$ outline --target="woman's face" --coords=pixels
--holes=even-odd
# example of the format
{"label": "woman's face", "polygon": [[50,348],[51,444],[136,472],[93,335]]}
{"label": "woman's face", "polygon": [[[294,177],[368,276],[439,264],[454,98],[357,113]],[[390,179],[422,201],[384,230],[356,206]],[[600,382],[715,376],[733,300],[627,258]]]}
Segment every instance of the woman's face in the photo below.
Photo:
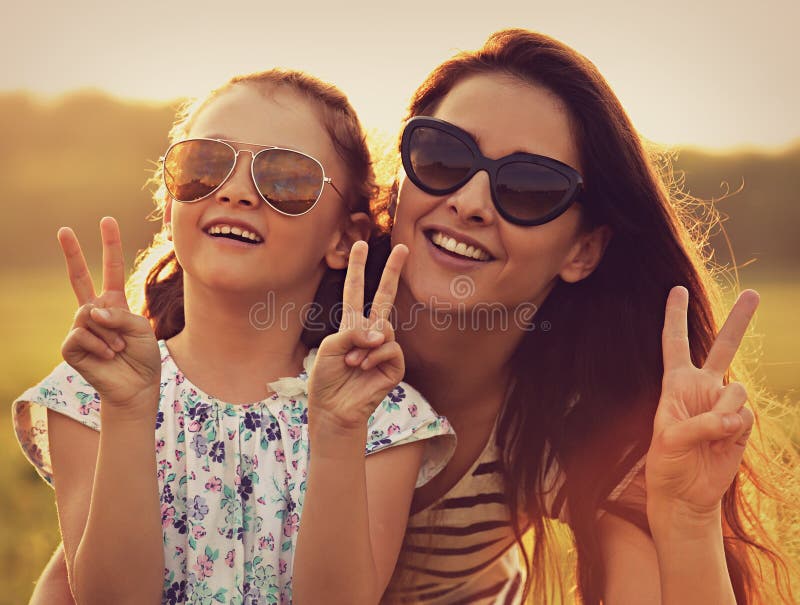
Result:
{"label": "woman's face", "polygon": [[[314,109],[308,102],[289,89],[278,87],[266,93],[251,85],[236,85],[207,104],[199,113],[190,128],[187,138],[210,138],[255,144],[233,144],[240,151],[234,171],[219,189],[206,198],[192,203],[171,202],[164,219],[171,222],[176,255],[187,276],[219,291],[254,291],[264,295],[266,290],[282,291],[319,280],[325,267],[326,256],[347,215],[345,203],[329,185],[324,186],[319,201],[309,212],[300,216],[289,216],[279,213],[264,202],[255,188],[251,175],[251,154],[264,148],[256,145],[268,145],[298,150],[317,159],[341,191],[346,191],[344,167]],[[216,225],[238,226],[256,235],[257,241],[246,243],[208,232]]]}
{"label": "woman's face", "polygon": [[[470,306],[479,303],[500,303],[509,308],[525,303],[541,304],[558,276],[575,282],[575,255],[580,248],[581,224],[579,206],[573,205],[557,219],[539,226],[521,226],[510,223],[499,216],[492,202],[488,174],[482,170],[460,189],[449,195],[437,196],[424,193],[403,175],[401,179],[392,237],[393,244],[405,243],[411,251],[403,273],[403,281],[415,300],[423,303]],[[560,100],[549,91],[508,76],[475,75],[461,81],[442,99],[433,116],[454,124],[472,135],[485,156],[496,159],[517,151],[548,156],[580,170],[577,147],[571,132],[569,115]],[[437,232],[482,249],[489,255],[479,260],[451,254],[432,242],[440,240]]]}

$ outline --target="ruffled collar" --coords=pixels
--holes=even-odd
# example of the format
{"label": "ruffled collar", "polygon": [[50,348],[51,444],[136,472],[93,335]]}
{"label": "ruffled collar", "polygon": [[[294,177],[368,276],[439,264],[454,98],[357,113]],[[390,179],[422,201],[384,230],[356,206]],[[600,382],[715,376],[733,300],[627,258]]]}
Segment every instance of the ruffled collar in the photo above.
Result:
{"label": "ruffled collar", "polygon": [[294,397],[308,394],[308,388],[307,384],[318,351],[316,348],[309,351],[303,362],[303,366],[304,370],[297,377],[282,377],[275,381],[268,383],[268,387],[278,395],[286,397]]}

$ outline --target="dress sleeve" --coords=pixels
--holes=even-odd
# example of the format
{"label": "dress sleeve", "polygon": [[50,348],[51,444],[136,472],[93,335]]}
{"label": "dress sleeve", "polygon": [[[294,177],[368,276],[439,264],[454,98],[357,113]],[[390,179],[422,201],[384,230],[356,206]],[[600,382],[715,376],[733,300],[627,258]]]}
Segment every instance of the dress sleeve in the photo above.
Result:
{"label": "dress sleeve", "polygon": [[426,440],[422,463],[417,479],[416,487],[422,486],[442,470],[452,456],[456,445],[455,433],[446,418],[437,414],[421,394],[408,384],[400,382],[383,400],[369,419],[366,453],[368,455],[390,447],[407,444],[415,441]]}
{"label": "dress sleeve", "polygon": [[82,378],[78,372],[66,363],[61,363],[43,381],[24,392],[13,402],[12,415],[16,436],[25,455],[43,479],[52,485],[52,468],[49,449],[47,418],[48,409],[65,415],[96,431],[100,431],[100,401],[98,393]]}

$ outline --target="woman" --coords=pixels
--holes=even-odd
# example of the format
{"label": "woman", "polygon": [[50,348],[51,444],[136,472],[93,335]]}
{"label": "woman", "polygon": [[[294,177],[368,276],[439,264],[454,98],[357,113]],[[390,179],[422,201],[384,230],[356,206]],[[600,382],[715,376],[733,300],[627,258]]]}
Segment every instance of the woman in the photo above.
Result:
{"label": "woman", "polygon": [[[407,377],[452,424],[458,436],[458,449],[445,471],[416,493],[403,553],[385,600],[393,602],[518,603],[526,585],[514,544],[527,526],[534,528],[534,547],[525,560],[540,603],[548,564],[547,516],[568,521],[577,548],[578,588],[584,602],[690,603],[778,601],[761,583],[752,557],[763,554],[778,567],[780,597],[790,603],[784,564],[773,554],[745,502],[737,472],[753,419],[745,389],[726,374],[757,301],[755,292],[743,293],[717,339],[711,301],[719,294],[703,262],[700,244],[691,240],[618,100],[591,62],[551,38],[521,29],[494,33],[480,51],[462,53],[434,69],[413,95],[400,149],[405,173],[393,189],[384,222],[393,217],[391,243],[405,243],[410,250],[397,299],[399,339],[407,358]],[[539,308],[531,323],[518,320],[532,306]]]}

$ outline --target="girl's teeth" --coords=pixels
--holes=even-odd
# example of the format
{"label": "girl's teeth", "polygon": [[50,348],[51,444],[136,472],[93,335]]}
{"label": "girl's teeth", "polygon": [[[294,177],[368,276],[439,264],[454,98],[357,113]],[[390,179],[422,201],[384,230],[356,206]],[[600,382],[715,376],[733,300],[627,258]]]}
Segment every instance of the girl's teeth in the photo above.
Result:
{"label": "girl's teeth", "polygon": [[262,240],[260,236],[255,233],[236,227],[232,227],[228,225],[215,225],[208,229],[208,234],[220,234],[224,235],[231,234],[247,239],[256,243],[260,243]]}

